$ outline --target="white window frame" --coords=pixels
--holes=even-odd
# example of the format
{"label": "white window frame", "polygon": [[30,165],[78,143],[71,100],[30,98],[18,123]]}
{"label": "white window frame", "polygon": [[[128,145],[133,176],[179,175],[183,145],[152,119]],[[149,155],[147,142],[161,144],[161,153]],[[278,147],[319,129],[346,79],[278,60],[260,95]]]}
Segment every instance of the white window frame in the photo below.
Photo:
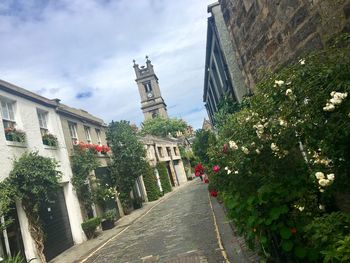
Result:
{"label": "white window frame", "polygon": [[92,143],[91,134],[91,128],[88,126],[84,126],[85,138],[86,136],[87,143],[91,144]]}
{"label": "white window frame", "polygon": [[77,128],[77,124],[73,122],[68,121],[68,124],[70,135],[73,141],[78,140]]}
{"label": "white window frame", "polygon": [[[6,98],[0,98],[0,105],[4,127],[5,129],[8,128],[15,128],[16,123],[15,118],[15,103],[17,102]],[[7,116],[5,118],[5,108],[6,110],[6,114]]]}
{"label": "white window frame", "polygon": [[98,142],[96,142],[100,145],[102,145],[101,132],[101,130],[99,129],[95,129],[97,137]]}
{"label": "white window frame", "polygon": [[40,109],[37,109],[37,113],[39,124],[40,129],[48,130],[48,112]]}

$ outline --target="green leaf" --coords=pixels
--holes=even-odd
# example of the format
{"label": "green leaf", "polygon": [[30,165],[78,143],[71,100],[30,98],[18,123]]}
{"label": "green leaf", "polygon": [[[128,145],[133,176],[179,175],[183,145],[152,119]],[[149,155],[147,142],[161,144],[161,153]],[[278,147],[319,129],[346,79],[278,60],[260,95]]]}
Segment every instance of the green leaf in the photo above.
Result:
{"label": "green leaf", "polygon": [[283,226],[282,229],[281,227],[279,232],[282,238],[285,239],[289,239],[292,235],[290,231],[287,227]]}
{"label": "green leaf", "polygon": [[288,252],[290,252],[293,248],[293,242],[290,240],[284,240],[282,243],[282,247],[283,251]]}
{"label": "green leaf", "polygon": [[298,246],[297,246],[294,251],[296,256],[299,258],[301,258],[301,259],[305,257],[307,253],[307,251],[304,247]]}

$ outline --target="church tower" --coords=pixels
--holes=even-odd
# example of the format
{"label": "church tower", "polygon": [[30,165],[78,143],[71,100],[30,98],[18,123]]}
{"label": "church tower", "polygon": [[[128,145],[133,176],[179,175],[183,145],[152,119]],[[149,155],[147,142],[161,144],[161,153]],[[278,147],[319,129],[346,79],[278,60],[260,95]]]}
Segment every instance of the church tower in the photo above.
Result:
{"label": "church tower", "polygon": [[134,59],[134,63],[133,67],[135,71],[136,77],[136,82],[138,86],[139,92],[141,99],[141,108],[144,114],[144,119],[146,120],[160,116],[158,117],[168,118],[167,112],[166,105],[161,95],[160,89],[157,76],[154,72],[153,66],[147,55],[146,57],[146,66],[139,66]]}

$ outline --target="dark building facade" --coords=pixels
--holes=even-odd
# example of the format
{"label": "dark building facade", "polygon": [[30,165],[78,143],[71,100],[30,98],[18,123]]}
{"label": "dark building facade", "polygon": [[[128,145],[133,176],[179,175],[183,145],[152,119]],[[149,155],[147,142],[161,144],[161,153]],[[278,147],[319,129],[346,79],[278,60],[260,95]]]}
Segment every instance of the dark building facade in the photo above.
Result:
{"label": "dark building facade", "polygon": [[241,72],[236,63],[234,54],[236,49],[230,39],[229,33],[225,24],[219,3],[218,2],[208,6],[208,11],[211,15],[208,19],[206,51],[204,89],[203,100],[211,123],[214,123],[213,115],[217,112],[219,104],[223,96],[228,96],[239,102],[241,101],[243,96],[247,93]]}

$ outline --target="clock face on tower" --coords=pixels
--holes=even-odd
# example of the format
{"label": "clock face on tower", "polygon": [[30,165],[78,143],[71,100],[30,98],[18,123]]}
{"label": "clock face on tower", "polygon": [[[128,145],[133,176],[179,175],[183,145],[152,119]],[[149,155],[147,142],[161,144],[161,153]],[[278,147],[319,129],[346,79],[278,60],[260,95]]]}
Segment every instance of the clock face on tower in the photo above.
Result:
{"label": "clock face on tower", "polygon": [[148,98],[152,98],[153,96],[153,94],[152,93],[148,93],[147,96]]}

